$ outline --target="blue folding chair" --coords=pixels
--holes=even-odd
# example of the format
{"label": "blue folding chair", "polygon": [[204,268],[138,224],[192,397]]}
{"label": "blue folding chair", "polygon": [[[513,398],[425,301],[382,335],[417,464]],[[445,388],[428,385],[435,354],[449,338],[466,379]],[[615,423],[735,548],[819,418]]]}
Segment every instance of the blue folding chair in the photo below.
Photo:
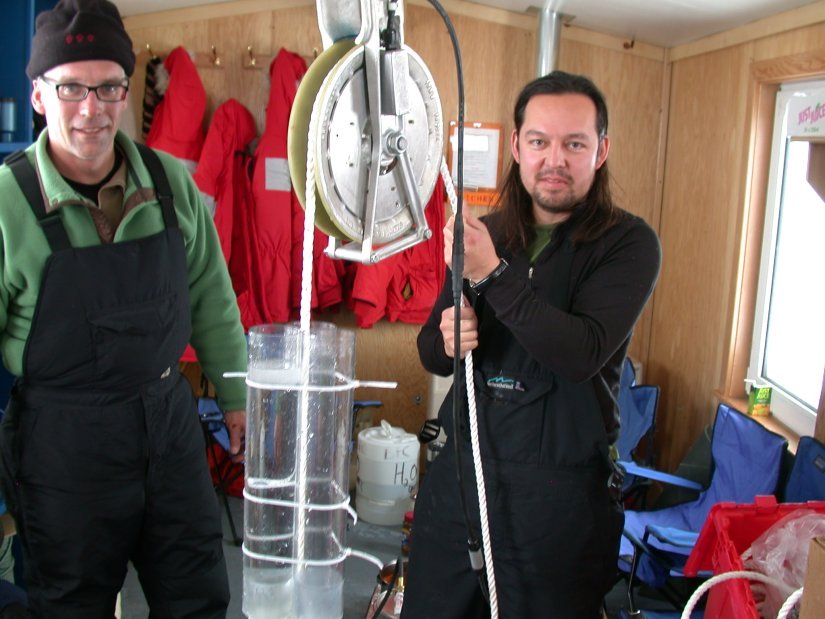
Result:
{"label": "blue folding chair", "polygon": [[[628,599],[633,607],[633,585],[642,582],[658,590],[678,608],[686,600],[667,584],[670,576],[679,575],[712,506],[718,502],[752,503],[756,495],[769,495],[775,492],[779,478],[780,465],[788,443],[785,438],[768,430],[756,421],[724,404],[720,404],[717,409],[711,442],[711,452],[713,471],[710,484],[694,501],[658,510],[644,511],[626,510],[625,528],[620,551],[619,568],[628,578]],[[683,480],[658,472],[657,478],[677,483]]]}
{"label": "blue folding chair", "polygon": [[[644,507],[646,503],[646,493],[651,481],[647,477],[633,474],[637,466],[652,467],[654,463],[653,452],[653,437],[659,394],[659,387],[654,385],[636,385],[635,369],[630,359],[626,357],[620,381],[618,403],[620,415],[620,433],[616,445],[620,465],[625,469],[625,477],[623,485],[623,497],[626,508],[630,505]],[[642,446],[643,456],[638,448]]]}
{"label": "blue folding chair", "polygon": [[[230,441],[229,433],[224,421],[223,412],[214,398],[206,397],[198,397],[198,412],[207,447],[208,453],[212,451],[212,446],[218,446],[229,455]],[[237,532],[227,494],[227,488],[243,472],[233,465],[228,459],[223,462],[210,462],[218,481],[214,484],[216,492],[224,506],[230,528],[233,543],[237,546],[241,545],[242,539]]]}
{"label": "blue folding chair", "polygon": [[804,436],[800,438],[793,464],[781,498],[784,502],[796,503],[819,500],[825,500],[825,445],[811,436]]}

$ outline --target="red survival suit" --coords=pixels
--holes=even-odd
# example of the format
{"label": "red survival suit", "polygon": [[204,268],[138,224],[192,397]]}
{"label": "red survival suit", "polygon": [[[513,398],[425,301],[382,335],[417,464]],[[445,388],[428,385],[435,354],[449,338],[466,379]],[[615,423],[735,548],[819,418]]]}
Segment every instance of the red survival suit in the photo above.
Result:
{"label": "red survival suit", "polygon": [[235,99],[229,99],[218,107],[213,116],[194,178],[208,205],[214,204],[213,218],[238,301],[242,322],[246,331],[252,326],[266,322],[255,295],[255,284],[259,279],[258,266],[255,262],[256,232],[251,220],[252,200],[251,184],[248,172],[249,157],[245,150],[257,134],[254,118],[249,111]]}
{"label": "red survival suit", "polygon": [[171,51],[165,60],[164,65],[169,74],[169,84],[162,99],[155,109],[150,130],[146,138],[146,145],[168,152],[182,161],[192,174],[200,157],[204,139],[203,121],[206,107],[206,93],[196,68],[188,52],[182,47],[178,47]]}
{"label": "red survival suit", "polygon": [[[298,83],[307,70],[306,63],[302,57],[282,48],[270,66],[270,92],[266,115],[266,126],[256,151],[252,181],[254,204],[252,216],[257,233],[257,256],[261,269],[261,277],[257,282],[263,310],[266,314],[267,322],[285,322],[297,317],[300,304],[304,212],[292,188],[287,161],[287,141],[289,114],[296,94]],[[313,270],[312,307],[319,309],[331,307],[342,302],[340,278],[344,267],[322,253],[328,243],[328,237],[316,229],[313,248]]]}
{"label": "red survival suit", "polygon": [[425,208],[425,217],[433,234],[429,240],[373,265],[357,264],[349,304],[356,316],[358,327],[368,328],[386,315],[391,322],[399,321],[415,324],[424,324],[443,286],[445,274],[443,253],[444,249],[443,229],[445,222],[444,191],[443,181],[439,177],[431,197]]}

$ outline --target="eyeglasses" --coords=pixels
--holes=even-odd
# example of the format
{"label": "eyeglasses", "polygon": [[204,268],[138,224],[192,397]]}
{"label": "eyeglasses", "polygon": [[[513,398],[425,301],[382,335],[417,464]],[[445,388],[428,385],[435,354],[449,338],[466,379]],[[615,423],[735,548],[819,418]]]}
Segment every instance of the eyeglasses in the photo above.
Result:
{"label": "eyeglasses", "polygon": [[40,76],[41,81],[49,85],[54,86],[58,99],[69,102],[79,102],[85,100],[88,96],[90,92],[94,92],[100,102],[119,102],[125,100],[129,86],[128,80],[118,83],[107,83],[96,86],[91,86],[75,83],[58,83],[44,76]]}

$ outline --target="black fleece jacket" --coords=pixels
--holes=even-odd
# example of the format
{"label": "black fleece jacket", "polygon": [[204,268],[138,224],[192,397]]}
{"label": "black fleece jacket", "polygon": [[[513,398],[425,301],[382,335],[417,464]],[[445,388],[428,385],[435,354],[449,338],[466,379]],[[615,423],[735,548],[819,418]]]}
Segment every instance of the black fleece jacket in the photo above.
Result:
{"label": "black fleece jacket", "polygon": [[[487,386],[500,386],[490,379],[496,374],[519,380],[527,393],[537,383],[544,385],[522,400],[531,402],[531,415],[552,415],[552,421],[526,424],[537,432],[548,434],[537,455],[515,455],[516,460],[535,460],[555,465],[582,464],[582,449],[592,455],[592,442],[597,442],[600,453],[618,437],[618,412],[616,398],[621,368],[635,324],[656,283],[661,261],[661,248],[656,234],[641,218],[623,211],[620,221],[595,241],[575,243],[570,239],[578,220],[575,216],[555,229],[552,241],[531,266],[524,252],[512,254],[502,248],[496,233],[497,213],[485,218],[499,255],[506,258],[510,265],[479,297],[465,284],[465,291],[479,318],[480,345],[472,357],[478,370],[476,390],[483,396]],[[426,370],[445,377],[452,372],[452,359],[446,355],[439,327],[442,311],[453,303],[449,273],[444,287],[418,337],[419,356]],[[485,443],[500,444],[510,434],[515,416],[486,414],[482,430],[488,434]],[[525,447],[514,445],[499,455],[508,460]],[[540,391],[547,394],[543,407],[535,401]],[[594,428],[594,414],[602,417],[603,428]],[[487,389],[492,401],[501,400],[495,390]],[[442,423],[446,423],[445,413],[450,395],[441,412]]]}

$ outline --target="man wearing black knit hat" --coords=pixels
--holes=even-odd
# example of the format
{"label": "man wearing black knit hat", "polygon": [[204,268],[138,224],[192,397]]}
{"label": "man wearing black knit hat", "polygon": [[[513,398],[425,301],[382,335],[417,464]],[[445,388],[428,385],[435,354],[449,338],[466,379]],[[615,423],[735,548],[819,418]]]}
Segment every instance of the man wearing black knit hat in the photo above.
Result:
{"label": "man wearing black knit hat", "polygon": [[240,461],[245,423],[245,384],[222,374],[246,369],[246,348],[237,305],[212,221],[189,174],[174,158],[134,143],[117,128],[124,113],[135,59],[131,41],[115,6],[107,0],[60,0],[54,9],[38,15],[27,74],[32,80],[32,106],[48,123],[34,145],[7,158],[0,171],[0,352],[7,369],[18,377],[0,429],[0,466],[4,492],[23,542],[26,585],[33,617],[53,619],[111,619],[130,559],[136,567],[153,616],[168,618],[225,618],[229,594],[223,553],[220,515],[204,457],[204,446],[191,387],[176,368],[187,341],[195,347],[204,372],[214,385],[229,428],[234,459]]}

